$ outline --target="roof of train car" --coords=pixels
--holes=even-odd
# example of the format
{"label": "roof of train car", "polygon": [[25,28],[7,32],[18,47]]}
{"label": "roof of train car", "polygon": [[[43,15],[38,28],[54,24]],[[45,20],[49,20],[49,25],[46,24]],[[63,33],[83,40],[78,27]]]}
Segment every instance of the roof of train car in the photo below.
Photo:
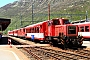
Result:
{"label": "roof of train car", "polygon": [[0,31],[4,31],[8,26],[11,22],[11,19],[1,18],[0,19]]}
{"label": "roof of train car", "polygon": [[26,26],[25,28],[31,27],[42,24],[45,22],[49,21],[48,19],[47,21],[43,21],[38,23]]}
{"label": "roof of train car", "polygon": [[73,25],[84,25],[82,26],[90,24],[90,22],[86,22],[82,23],[77,23]]}

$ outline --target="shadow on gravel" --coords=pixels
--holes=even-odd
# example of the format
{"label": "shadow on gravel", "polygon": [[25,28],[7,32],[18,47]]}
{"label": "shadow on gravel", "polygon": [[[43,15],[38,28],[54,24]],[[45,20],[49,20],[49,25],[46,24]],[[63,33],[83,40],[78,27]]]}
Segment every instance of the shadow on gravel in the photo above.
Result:
{"label": "shadow on gravel", "polygon": [[70,49],[77,50],[81,50],[87,48],[87,46],[83,46],[75,47],[65,47],[61,45],[54,45],[52,46],[60,48],[64,50]]}
{"label": "shadow on gravel", "polygon": [[84,46],[81,46],[79,47],[69,47],[69,49],[78,50],[82,50],[88,47]]}

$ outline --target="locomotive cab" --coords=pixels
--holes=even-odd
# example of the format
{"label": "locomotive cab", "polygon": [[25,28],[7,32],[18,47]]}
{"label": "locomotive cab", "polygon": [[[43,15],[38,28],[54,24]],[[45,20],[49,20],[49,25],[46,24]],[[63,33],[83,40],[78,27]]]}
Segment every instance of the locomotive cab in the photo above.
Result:
{"label": "locomotive cab", "polygon": [[49,40],[50,40],[55,44],[60,44],[66,47],[67,46],[81,46],[82,44],[83,39],[82,39],[81,35],[79,38],[78,33],[78,26],[76,25],[70,24],[69,20],[67,19],[51,19],[53,20],[49,21],[50,24],[48,26],[48,32]]}
{"label": "locomotive cab", "polygon": [[55,19],[52,19],[52,24],[55,25],[61,25],[70,24],[70,21],[67,19],[62,18],[58,19],[59,18]]}
{"label": "locomotive cab", "polygon": [[70,21],[68,19],[62,18],[60,19],[59,20],[61,25],[68,24],[70,24]]}

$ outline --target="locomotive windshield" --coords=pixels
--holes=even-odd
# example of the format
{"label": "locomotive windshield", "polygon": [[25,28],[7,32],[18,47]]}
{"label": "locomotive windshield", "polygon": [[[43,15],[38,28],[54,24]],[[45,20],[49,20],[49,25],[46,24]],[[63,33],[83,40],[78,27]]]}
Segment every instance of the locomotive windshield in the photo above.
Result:
{"label": "locomotive windshield", "polygon": [[70,24],[69,20],[65,19],[67,20],[63,20],[64,22],[64,24]]}
{"label": "locomotive windshield", "polygon": [[76,34],[76,26],[68,26],[68,34]]}
{"label": "locomotive windshield", "polygon": [[59,25],[60,24],[58,19],[54,20],[53,21],[53,25]]}

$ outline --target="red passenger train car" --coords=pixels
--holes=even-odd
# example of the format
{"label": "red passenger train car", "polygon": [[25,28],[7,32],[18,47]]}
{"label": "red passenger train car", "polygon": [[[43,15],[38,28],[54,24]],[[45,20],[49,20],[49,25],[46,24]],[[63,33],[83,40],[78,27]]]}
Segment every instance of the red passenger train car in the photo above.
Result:
{"label": "red passenger train car", "polygon": [[82,23],[76,23],[73,25],[78,25],[79,30],[78,31],[78,35],[82,36],[84,39],[90,39],[90,22],[84,22]]}
{"label": "red passenger train car", "polygon": [[8,35],[11,36],[13,36],[14,32],[12,31],[8,31]]}
{"label": "red passenger train car", "polygon": [[45,40],[46,32],[45,34],[46,29],[46,25],[47,21],[43,21],[45,22],[41,22],[36,24],[30,25],[26,27],[25,26],[25,31],[26,33],[25,38],[30,38],[34,36],[36,40],[41,40],[41,41]]}
{"label": "red passenger train car", "polygon": [[21,28],[17,30],[17,36],[21,38],[24,38],[25,36],[25,28]]}
{"label": "red passenger train car", "polygon": [[[81,46],[82,44],[83,38],[80,36],[78,36],[78,26],[73,24],[70,24],[69,20],[68,19],[60,18],[59,19],[57,18],[55,19],[49,20],[41,22],[36,24],[30,25],[20,29],[17,29],[18,32],[17,33],[18,35],[16,36],[21,36],[27,38],[28,38],[34,41],[47,42],[51,43],[52,44],[59,44],[65,47],[70,46]],[[9,31],[8,33],[12,32],[13,31]],[[11,35],[10,33],[9,35]]]}

